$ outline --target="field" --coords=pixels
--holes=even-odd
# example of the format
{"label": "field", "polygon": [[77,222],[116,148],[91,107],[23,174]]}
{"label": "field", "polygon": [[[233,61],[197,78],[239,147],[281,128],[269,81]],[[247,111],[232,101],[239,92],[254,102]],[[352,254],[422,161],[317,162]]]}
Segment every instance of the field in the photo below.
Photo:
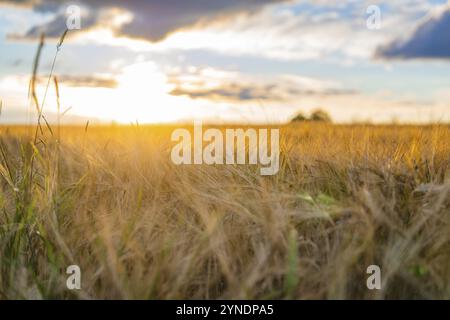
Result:
{"label": "field", "polygon": [[[280,127],[280,171],[275,176],[260,176],[258,166],[240,165],[209,166],[205,165],[176,166],[170,160],[172,126],[125,126],[63,127],[50,133],[46,128],[37,143],[33,144],[34,127],[0,127],[0,299],[21,299],[183,299],[385,299],[422,298],[450,299],[450,128],[446,126],[407,126],[337,125],[305,122]],[[382,278],[382,290],[369,290],[366,285],[368,265],[380,265]],[[81,266],[82,290],[68,290],[66,268],[74,264]]]}

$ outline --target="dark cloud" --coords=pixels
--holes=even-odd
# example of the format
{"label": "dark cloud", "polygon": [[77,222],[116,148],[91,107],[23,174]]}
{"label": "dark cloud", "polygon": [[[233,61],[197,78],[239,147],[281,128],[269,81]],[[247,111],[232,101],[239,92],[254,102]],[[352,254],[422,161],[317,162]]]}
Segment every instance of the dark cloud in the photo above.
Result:
{"label": "dark cloud", "polygon": [[[21,35],[13,35],[12,38],[38,38],[43,32],[47,37],[54,38],[59,38],[66,28],[66,16],[63,14],[56,14],[52,20],[44,25],[34,26],[29,29],[25,34]],[[83,18],[83,25],[86,29],[95,25],[96,21],[96,15],[89,15]]]}
{"label": "dark cloud", "polygon": [[74,87],[84,87],[107,88],[116,88],[118,84],[116,80],[112,78],[103,77],[97,76],[79,76],[63,75],[58,77],[59,82],[67,86]]}
{"label": "dark cloud", "polygon": [[214,101],[241,102],[264,100],[268,101],[281,102],[295,101],[302,97],[309,96],[325,96],[348,95],[356,94],[356,91],[334,88],[310,88],[297,82],[281,78],[277,79],[273,82],[263,82],[251,81],[251,79],[242,80],[241,82],[225,80],[219,85],[210,88],[207,82],[197,81],[188,83],[188,82],[172,77],[169,82],[176,86],[170,93],[175,96],[187,96],[193,99],[205,99]]}
{"label": "dark cloud", "polygon": [[[69,87],[82,87],[103,88],[116,88],[118,84],[116,80],[112,78],[103,76],[79,75],[58,75],[57,78],[60,85],[62,84]],[[48,78],[46,76],[38,77],[38,83],[42,84],[46,83]]]}
{"label": "dark cloud", "polygon": [[[174,0],[128,0],[124,1],[104,0],[91,1],[81,0],[76,1],[87,8],[89,13],[88,18],[81,21],[83,29],[102,23],[100,14],[103,10],[115,8],[124,10],[133,14],[133,20],[129,23],[123,25],[115,32],[120,35],[154,41],[159,41],[171,33],[181,29],[191,27],[197,24],[212,21],[239,13],[252,13],[267,4],[290,1],[290,0]],[[8,1],[0,0],[0,3],[13,3],[32,6],[37,11],[54,12],[56,16],[53,21],[41,26],[35,26],[26,32],[25,37],[35,37],[38,32],[44,32],[49,36],[57,36],[65,30],[65,17],[62,9],[73,2],[50,0],[30,1]]]}
{"label": "dark cloud", "polygon": [[232,102],[240,101],[263,100],[281,100],[284,98],[269,90],[264,90],[264,87],[253,87],[244,85],[232,84],[217,88],[193,89],[178,87],[173,90],[169,93],[175,96],[188,96],[193,99],[202,98],[217,101],[234,101]]}
{"label": "dark cloud", "polygon": [[422,58],[450,59],[450,8],[449,8],[436,17],[432,17],[425,22],[421,24],[411,36],[405,40],[396,40],[386,46],[378,48],[376,53],[377,57],[407,59]]}

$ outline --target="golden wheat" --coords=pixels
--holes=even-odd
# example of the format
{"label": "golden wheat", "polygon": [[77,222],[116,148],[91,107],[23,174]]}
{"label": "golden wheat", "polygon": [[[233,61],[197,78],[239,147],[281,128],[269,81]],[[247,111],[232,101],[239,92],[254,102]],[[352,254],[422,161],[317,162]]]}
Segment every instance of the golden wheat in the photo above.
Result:
{"label": "golden wheat", "polygon": [[[193,298],[290,298],[294,299],[327,298],[377,299],[382,298],[450,298],[450,131],[448,126],[348,126],[302,123],[281,127],[281,157],[279,174],[271,177],[261,177],[256,166],[235,165],[221,166],[174,166],[170,160],[172,127],[140,126],[84,127],[61,127],[60,143],[44,130],[45,142],[32,147],[27,127],[1,127],[0,188],[0,295],[4,298],[137,298],[142,299]],[[369,291],[366,286],[366,267],[372,264],[381,265],[383,278],[382,290]],[[66,266],[78,264],[82,272],[82,291],[71,291],[66,288]],[[30,168],[30,154],[35,160],[34,168]],[[29,170],[36,170],[30,182]]]}

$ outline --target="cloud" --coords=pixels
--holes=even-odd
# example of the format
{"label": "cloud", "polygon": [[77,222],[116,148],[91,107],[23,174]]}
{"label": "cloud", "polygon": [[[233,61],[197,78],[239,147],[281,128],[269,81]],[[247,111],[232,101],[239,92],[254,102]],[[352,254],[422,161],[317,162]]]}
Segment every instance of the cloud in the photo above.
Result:
{"label": "cloud", "polygon": [[355,91],[343,89],[333,82],[310,78],[290,75],[281,75],[273,77],[255,76],[245,75],[234,72],[221,71],[209,68],[206,68],[181,74],[169,75],[168,80],[174,87],[169,94],[176,96],[187,96],[193,99],[202,99],[219,102],[228,102],[237,103],[256,102],[261,100],[275,102],[285,102],[296,101],[300,98],[308,96],[325,96],[352,95],[356,93]]}
{"label": "cloud", "polygon": [[241,102],[263,100],[283,102],[306,96],[317,95],[323,96],[328,95],[354,94],[354,91],[328,90],[320,92],[309,90],[303,90],[295,88],[283,88],[277,84],[270,84],[259,86],[254,86],[236,83],[232,83],[228,84],[225,84],[221,87],[200,89],[188,89],[180,87],[174,89],[169,93],[176,96],[188,96],[191,98],[196,99],[201,98],[214,101]]}
{"label": "cloud", "polygon": [[[418,7],[411,11],[404,12],[395,7],[383,16],[383,29],[391,32],[369,30],[366,26],[366,4],[362,1],[336,3],[336,1],[321,1],[313,3],[310,1],[300,6],[298,2],[284,3],[274,7],[267,7],[257,13],[247,16],[238,16],[223,23],[210,24],[205,28],[176,33],[172,35],[162,42],[151,46],[154,48],[190,50],[202,50],[218,52],[225,55],[242,56],[253,56],[286,61],[319,60],[323,62],[337,62],[344,65],[350,65],[365,59],[371,59],[377,47],[410,30],[413,21],[426,12],[429,7]],[[404,6],[410,8],[410,1],[403,0]]]}
{"label": "cloud", "polygon": [[376,56],[380,57],[389,58],[411,59],[416,58],[427,58],[450,59],[450,6],[446,6],[446,8],[439,13],[431,16],[418,26],[418,27],[406,40],[402,39],[397,39],[388,44],[389,45],[379,47],[376,52]]}
{"label": "cloud", "polygon": [[[79,75],[58,75],[57,78],[59,84],[67,87],[100,88],[104,88],[113,89],[117,87],[118,83],[116,79],[109,77],[105,76]],[[46,76],[38,77],[37,82],[42,85],[47,83],[48,78]]]}
{"label": "cloud", "polygon": [[[105,23],[105,12],[112,10],[118,10],[122,12],[131,14],[131,20],[121,24],[114,30],[117,35],[157,42],[163,39],[173,32],[199,24],[242,13],[252,13],[268,4],[284,2],[289,0],[195,0],[191,1],[181,0],[149,0],[145,1],[139,0],[116,1],[110,0],[101,0],[95,1],[79,0],[78,2],[87,12],[82,21],[82,28],[85,29]],[[37,33],[44,32],[49,36],[57,36],[65,30],[65,7],[71,3],[66,1],[46,0],[35,1],[27,0],[15,1],[7,0],[0,3],[26,5],[39,12],[52,12],[56,15],[53,20],[40,26],[34,26],[25,33],[25,37],[35,37]]]}
{"label": "cloud", "polygon": [[116,80],[112,78],[96,76],[79,76],[67,75],[63,75],[58,77],[58,81],[63,84],[69,87],[82,87],[105,88],[116,88],[118,84]]}
{"label": "cloud", "polygon": [[[408,33],[414,21],[430,10],[432,4],[416,0],[400,0],[393,2],[380,1],[383,8],[383,28],[390,32],[374,32],[366,28],[366,9],[370,1],[286,0],[134,0],[121,1],[105,0],[93,1],[78,0],[83,9],[82,31],[95,31],[86,36],[90,41],[110,45],[122,45],[135,49],[152,51],[165,50],[207,50],[235,56],[256,56],[272,59],[293,61],[320,59],[348,65],[363,59],[371,59],[378,46],[387,43],[399,35]],[[26,3],[36,11],[54,14],[53,19],[42,25],[36,25],[23,33],[21,37],[35,38],[42,32],[52,37],[58,37],[65,28],[65,1],[48,0],[20,1]]]}
{"label": "cloud", "polygon": [[[56,38],[60,37],[62,33],[66,30],[66,22],[67,18],[64,13],[58,13],[53,17],[51,21],[47,22],[46,24],[33,26],[29,29],[23,34],[17,34],[9,35],[9,38],[16,39],[24,38],[33,39],[38,38],[43,32],[46,37],[52,38]],[[83,26],[87,29],[90,27],[94,26],[97,20],[95,15],[91,14],[86,14],[83,19]]]}

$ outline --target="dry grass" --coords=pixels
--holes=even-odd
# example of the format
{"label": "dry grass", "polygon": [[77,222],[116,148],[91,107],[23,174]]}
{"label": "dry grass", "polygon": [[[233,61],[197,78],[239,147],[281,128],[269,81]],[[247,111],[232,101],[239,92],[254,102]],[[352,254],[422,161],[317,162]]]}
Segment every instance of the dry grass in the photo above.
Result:
{"label": "dry grass", "polygon": [[[405,126],[338,126],[306,123],[287,126],[281,129],[281,170],[276,176],[261,177],[257,166],[174,166],[170,160],[172,127],[117,127],[61,128],[61,144],[44,131],[46,137],[34,148],[28,127],[0,127],[0,298],[133,298],[154,299],[177,298],[281,298],[304,299],[316,298],[363,299],[386,298],[450,298],[450,129],[446,126],[415,127]],[[82,271],[82,291],[67,291],[65,268],[71,264],[78,264]],[[366,267],[376,263],[382,267],[382,291],[366,289]]]}

